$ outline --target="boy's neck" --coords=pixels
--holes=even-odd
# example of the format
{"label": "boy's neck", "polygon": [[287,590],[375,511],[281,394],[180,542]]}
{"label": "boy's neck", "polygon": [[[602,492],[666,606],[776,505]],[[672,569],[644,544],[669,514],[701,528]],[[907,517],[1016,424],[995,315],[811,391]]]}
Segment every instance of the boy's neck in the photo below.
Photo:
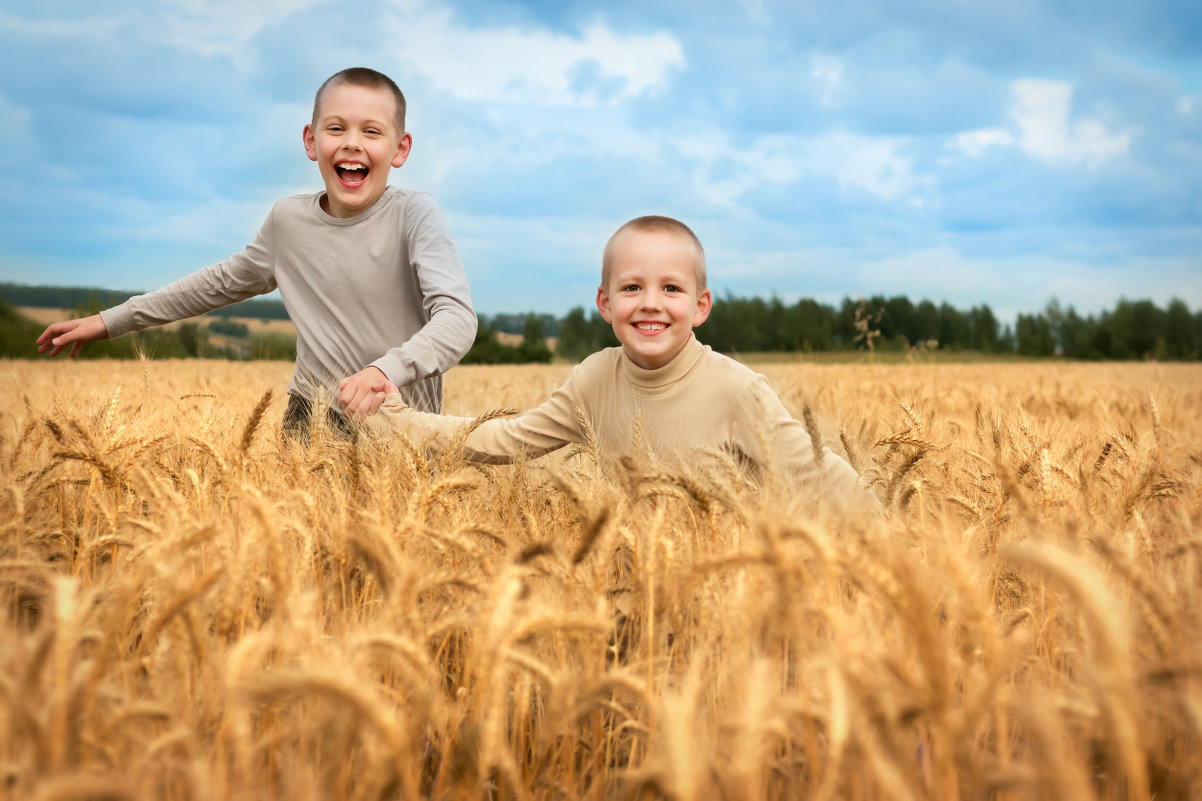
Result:
{"label": "boy's neck", "polygon": [[323,190],[319,197],[319,206],[322,211],[328,215],[336,219],[350,219],[371,212],[375,207],[389,192],[392,186],[386,186],[382,193],[366,207],[352,214],[342,215],[336,214],[330,210],[330,195],[328,190]]}

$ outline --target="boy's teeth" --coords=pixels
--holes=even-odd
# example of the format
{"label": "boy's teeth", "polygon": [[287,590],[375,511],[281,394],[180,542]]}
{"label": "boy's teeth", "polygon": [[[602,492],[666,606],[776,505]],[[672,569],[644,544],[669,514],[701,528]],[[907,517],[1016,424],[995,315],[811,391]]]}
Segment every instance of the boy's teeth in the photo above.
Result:
{"label": "boy's teeth", "polygon": [[660,330],[666,327],[662,324],[652,323],[646,323],[642,324],[639,324],[638,327],[644,330]]}

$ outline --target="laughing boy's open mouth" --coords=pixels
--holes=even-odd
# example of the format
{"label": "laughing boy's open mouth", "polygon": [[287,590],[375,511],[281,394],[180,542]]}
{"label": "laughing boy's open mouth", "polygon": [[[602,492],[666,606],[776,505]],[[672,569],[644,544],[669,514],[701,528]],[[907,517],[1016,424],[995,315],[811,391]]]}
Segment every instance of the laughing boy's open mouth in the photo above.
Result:
{"label": "laughing boy's open mouth", "polygon": [[368,172],[368,168],[364,165],[356,163],[342,163],[335,165],[336,172],[340,180],[349,184],[357,184],[361,183],[366,179]]}

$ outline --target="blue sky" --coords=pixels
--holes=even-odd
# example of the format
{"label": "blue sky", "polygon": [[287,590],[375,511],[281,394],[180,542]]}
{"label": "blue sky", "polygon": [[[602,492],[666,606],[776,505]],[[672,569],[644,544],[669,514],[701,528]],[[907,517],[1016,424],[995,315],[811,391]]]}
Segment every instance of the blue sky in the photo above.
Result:
{"label": "blue sky", "polygon": [[837,302],[844,296],[905,294],[963,307],[988,302],[1004,323],[1055,298],[1086,313],[1109,308],[1122,296],[1202,305],[1202,4],[1195,0],[970,2],[966,0],[677,2],[539,3],[425,0],[351,4],[313,0],[133,0],[109,4],[49,0],[0,12],[0,280],[135,290],[155,288],[244,248],[276,198],[322,187],[300,144],[315,88],[344,66],[374,66],[395,78],[407,95],[415,151],[391,183],[432,192],[442,205],[463,256],[478,312],[563,312],[593,302],[604,240],[624,220],[647,212],[677,216],[693,226],[706,247],[714,292]]}

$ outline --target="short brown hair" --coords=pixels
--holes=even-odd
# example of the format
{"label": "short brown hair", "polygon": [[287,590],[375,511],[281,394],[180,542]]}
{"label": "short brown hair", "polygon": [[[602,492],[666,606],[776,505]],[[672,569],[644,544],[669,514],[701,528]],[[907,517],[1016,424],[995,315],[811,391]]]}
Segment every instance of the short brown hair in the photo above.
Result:
{"label": "short brown hair", "polygon": [[316,92],[313,111],[312,125],[316,126],[322,96],[327,87],[336,84],[340,84],[387,90],[393,94],[396,107],[396,119],[399,134],[405,132],[406,103],[403,93],[391,78],[373,69],[361,67],[356,67],[343,70],[326,79]]}
{"label": "short brown hair", "polygon": [[685,224],[671,217],[656,215],[648,215],[632,219],[618,228],[608,241],[604,250],[602,268],[602,287],[606,286],[611,271],[613,246],[619,235],[628,230],[646,233],[666,233],[676,235],[688,241],[696,249],[695,272],[699,292],[705,291],[707,287],[705,253],[700,241],[693,231]]}

